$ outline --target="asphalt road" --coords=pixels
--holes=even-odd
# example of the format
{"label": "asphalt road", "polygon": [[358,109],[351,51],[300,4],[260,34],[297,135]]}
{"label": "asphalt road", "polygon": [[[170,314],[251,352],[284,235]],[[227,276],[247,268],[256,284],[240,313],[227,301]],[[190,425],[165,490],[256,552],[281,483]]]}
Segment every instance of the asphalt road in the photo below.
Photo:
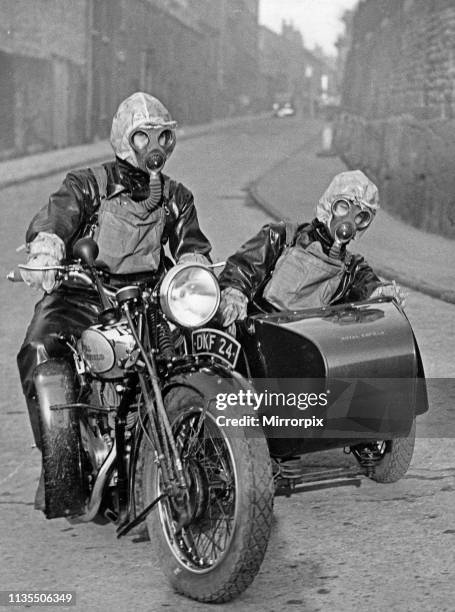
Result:
{"label": "asphalt road", "polygon": [[[398,483],[383,486],[364,479],[360,488],[323,489],[276,501],[274,526],[265,561],[257,578],[245,594],[222,609],[242,612],[292,610],[315,612],[355,610],[434,611],[453,611],[455,522],[452,508],[455,501],[453,428],[444,425],[454,419],[454,396],[450,403],[442,383],[432,393],[432,413],[419,419],[417,447],[409,474]],[[117,541],[113,526],[70,525],[64,520],[47,521],[33,509],[33,497],[39,473],[39,453],[32,446],[32,437],[15,367],[15,357],[38,296],[22,285],[11,285],[2,280],[0,296],[2,343],[0,362],[3,374],[0,402],[0,537],[1,547],[0,590],[70,590],[78,592],[76,610],[99,611],[205,610],[210,608],[175,595],[163,580],[151,543],[133,536]],[[245,187],[275,163],[315,139],[314,125],[291,120],[255,122],[249,125],[179,143],[167,170],[188,185],[196,195],[201,224],[215,245],[215,258],[221,260],[268,220],[245,197]],[[455,379],[454,345],[455,341],[455,307],[412,291],[408,298],[407,311],[419,342],[428,377]],[[0,191],[2,223],[0,231],[2,250],[1,277],[24,257],[14,251],[23,241],[24,228],[35,211],[57,187],[62,176],[57,175]],[[313,464],[337,466],[348,460],[340,451],[311,456]],[[318,175],[310,189],[318,191]]]}

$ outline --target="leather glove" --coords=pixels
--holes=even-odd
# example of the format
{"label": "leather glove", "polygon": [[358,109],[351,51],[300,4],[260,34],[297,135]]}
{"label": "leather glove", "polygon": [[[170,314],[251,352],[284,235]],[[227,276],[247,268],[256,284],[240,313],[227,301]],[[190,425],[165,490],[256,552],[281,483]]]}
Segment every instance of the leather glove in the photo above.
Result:
{"label": "leather glove", "polygon": [[[39,267],[60,265],[65,255],[65,246],[62,240],[55,234],[44,232],[40,232],[36,237],[29,245],[29,256],[27,260],[27,265],[34,267]],[[50,293],[61,284],[56,278],[57,270],[35,271],[20,270],[20,273],[25,283],[29,286],[36,289],[43,289],[46,293]]]}
{"label": "leather glove", "polygon": [[385,283],[377,287],[373,292],[369,298],[388,297],[392,297],[398,304],[402,309],[405,306],[406,300],[408,294],[394,281],[390,283]]}
{"label": "leather glove", "polygon": [[240,291],[232,287],[229,287],[222,290],[219,310],[221,317],[221,323],[223,327],[230,327],[237,320],[246,318],[247,312],[248,298]]}

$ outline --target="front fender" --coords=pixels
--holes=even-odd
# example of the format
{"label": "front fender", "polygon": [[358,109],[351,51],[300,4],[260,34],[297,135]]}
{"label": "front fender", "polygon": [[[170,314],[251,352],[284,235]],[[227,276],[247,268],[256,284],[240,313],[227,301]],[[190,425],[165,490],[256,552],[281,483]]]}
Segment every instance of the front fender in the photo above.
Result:
{"label": "front fender", "polygon": [[177,386],[185,386],[191,388],[209,401],[215,401],[218,394],[222,393],[224,394],[235,393],[241,390],[249,390],[254,391],[253,385],[245,378],[237,372],[229,369],[217,364],[209,367],[203,367],[196,371],[181,372],[173,376],[163,389],[163,395],[167,394],[171,389]]}
{"label": "front fender", "polygon": [[[194,391],[203,397],[216,408],[216,396],[220,393],[225,394],[236,393],[240,390],[250,390],[254,391],[254,387],[240,374],[221,365],[215,364],[195,370],[194,362],[186,370],[173,375],[162,388],[163,398],[175,387],[185,387]],[[135,492],[136,488],[136,470],[140,463],[139,456],[141,445],[144,438],[143,424],[148,422],[148,416],[146,416],[143,423],[137,423],[131,455],[129,482],[130,499],[134,499],[136,507],[137,496]],[[137,510],[135,506],[135,516],[137,516]]]}
{"label": "front fender", "polygon": [[[198,370],[194,370],[194,364],[191,364],[186,371],[181,371],[170,378],[162,388],[163,399],[174,387],[186,387],[194,391],[203,397],[209,402],[216,403],[216,396],[220,393],[227,394],[232,393],[236,393],[240,390],[250,390],[254,391],[254,387],[242,376],[236,372],[218,364],[211,365],[210,367],[202,367]],[[135,466],[137,462],[139,450],[143,436],[143,423],[137,423],[132,452],[132,457],[130,477],[130,485],[131,491],[134,487],[134,476]],[[148,422],[148,416],[145,416],[144,422]]]}

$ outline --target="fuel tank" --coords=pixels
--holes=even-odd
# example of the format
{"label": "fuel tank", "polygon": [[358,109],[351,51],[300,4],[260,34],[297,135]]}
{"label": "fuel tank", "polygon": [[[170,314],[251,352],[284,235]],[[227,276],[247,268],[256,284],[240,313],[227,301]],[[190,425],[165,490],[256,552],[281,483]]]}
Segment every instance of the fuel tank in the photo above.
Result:
{"label": "fuel tank", "polygon": [[[306,452],[337,446],[344,446],[351,440],[386,439],[406,434],[415,415],[427,409],[426,391],[419,352],[410,324],[403,312],[389,298],[376,301],[342,305],[310,310],[253,316],[248,320],[241,337],[247,371],[255,386],[267,398],[267,392],[280,393],[283,405],[262,405],[259,409],[265,431],[275,455],[281,455]],[[311,406],[283,401],[290,395],[306,394],[316,398]],[[312,425],[280,426],[281,419],[309,419],[314,417]],[[324,419],[324,427],[313,426],[316,418]]]}

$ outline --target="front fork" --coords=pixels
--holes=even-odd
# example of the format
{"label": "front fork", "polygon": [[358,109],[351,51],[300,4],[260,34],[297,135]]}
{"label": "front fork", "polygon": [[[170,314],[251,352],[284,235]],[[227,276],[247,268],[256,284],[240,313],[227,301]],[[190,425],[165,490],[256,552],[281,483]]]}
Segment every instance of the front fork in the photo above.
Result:
{"label": "front fork", "polygon": [[[143,432],[145,438],[144,443],[149,439],[155,450],[155,459],[160,468],[164,486],[164,493],[147,508],[142,511],[133,521],[124,523],[118,528],[118,536],[124,535],[145,519],[148,514],[163,496],[173,497],[179,500],[182,511],[182,521],[186,520],[184,514],[190,515],[190,507],[187,481],[180,456],[164,404],[156,362],[153,350],[147,351],[142,342],[140,336],[132,318],[128,302],[121,305],[140,352],[147,376],[142,373],[139,374],[139,378],[143,400],[146,410],[149,428]],[[134,470],[136,462],[132,461],[131,465]]]}

